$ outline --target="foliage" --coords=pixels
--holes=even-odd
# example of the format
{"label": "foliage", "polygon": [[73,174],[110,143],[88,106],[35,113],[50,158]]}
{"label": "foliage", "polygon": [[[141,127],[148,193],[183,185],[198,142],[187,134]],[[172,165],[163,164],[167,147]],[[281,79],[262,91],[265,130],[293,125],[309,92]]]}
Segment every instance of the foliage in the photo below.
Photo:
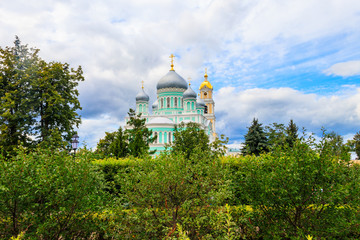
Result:
{"label": "foliage", "polygon": [[267,238],[291,238],[295,237],[302,238],[307,234],[320,237],[335,237],[342,238],[347,235],[356,220],[357,208],[359,201],[359,175],[358,168],[349,165],[349,157],[335,155],[332,146],[327,143],[327,139],[323,138],[320,144],[315,144],[311,142],[296,141],[293,147],[285,150],[279,147],[269,153],[258,156],[247,156],[240,165],[239,170],[243,173],[236,175],[238,183],[242,185],[239,190],[254,208],[254,224],[260,228],[260,236]]}
{"label": "foliage", "polygon": [[[21,145],[28,148],[33,147],[36,143],[46,141],[50,144],[49,138],[55,130],[68,142],[74,133],[74,126],[78,126],[80,122],[80,117],[76,111],[81,109],[76,88],[79,82],[84,80],[81,66],[76,70],[70,68],[67,63],[63,64],[58,62],[53,62],[47,63],[38,56],[39,49],[28,49],[27,45],[22,45],[17,35],[13,47],[0,48],[0,145],[2,150],[2,154],[10,157],[15,153],[14,149]],[[38,138],[37,142],[33,140],[30,136]]]}
{"label": "foliage", "polygon": [[291,119],[287,127],[283,124],[274,123],[269,125],[270,126],[265,126],[268,139],[269,148],[272,149],[276,148],[279,146],[285,147],[283,148],[289,147],[291,148],[299,137],[298,132],[298,128],[296,124],[294,123],[292,119]]}
{"label": "foliage", "polygon": [[[349,156],[348,156],[350,149],[350,147],[349,146],[344,144],[342,136],[341,136],[334,132],[326,133],[324,129],[323,132],[323,143],[326,147],[327,150],[333,155],[339,157],[343,159],[348,159]],[[324,148],[324,146],[320,146],[323,148]]]}
{"label": "foliage", "polygon": [[103,157],[110,157],[123,158],[127,156],[129,152],[128,147],[128,136],[124,130],[120,127],[119,128],[116,132],[108,133],[107,131],[105,137],[98,142],[96,152],[100,153]]}
{"label": "foliage", "polygon": [[294,123],[292,119],[291,119],[286,129],[286,135],[287,133],[286,140],[287,144],[289,147],[293,147],[293,146],[298,139],[299,138],[298,131],[299,130],[297,125]]}
{"label": "foliage", "polygon": [[127,197],[131,207],[138,209],[137,214],[137,219],[132,234],[139,239],[159,239],[165,237],[169,237],[174,235],[178,223],[188,232],[189,239],[194,239],[197,234],[203,235],[210,230],[203,226],[209,223],[200,221],[197,215],[206,216],[211,210],[210,206],[217,206],[230,194],[227,190],[227,183],[225,179],[226,172],[218,158],[212,156],[197,147],[188,158],[177,152],[162,154],[154,160],[150,159],[139,160],[139,164],[140,168],[129,172],[129,174],[119,180],[125,187],[125,196]]}
{"label": "foliage", "polygon": [[12,236],[16,237],[19,233],[24,233],[24,239],[61,239],[88,238],[92,232],[97,231],[97,225],[92,219],[92,212],[100,210],[103,205],[104,195],[101,190],[103,187],[101,175],[93,170],[94,166],[91,163],[92,154],[86,153],[79,155],[75,159],[66,152],[55,151],[52,149],[36,149],[28,154],[21,150],[19,150],[18,154],[9,161],[0,161],[0,239],[8,239]]}
{"label": "foliage", "polygon": [[189,159],[190,157],[195,151],[197,149],[204,152],[211,153],[211,148],[209,138],[208,136],[198,123],[193,122],[185,123],[182,122],[175,127],[174,134],[174,140],[171,146],[172,147],[171,151],[174,153],[184,154],[185,157]]}
{"label": "foliage", "polygon": [[257,156],[261,153],[265,152],[269,152],[268,151],[269,146],[265,131],[264,130],[261,123],[257,122],[259,120],[254,118],[252,124],[248,129],[248,131],[246,135],[245,136],[245,145],[243,149],[242,150],[244,155],[249,155],[254,154]]}
{"label": "foliage", "polygon": [[128,136],[128,148],[129,154],[135,157],[143,156],[149,154],[149,144],[155,141],[156,137],[152,137],[152,131],[148,129],[145,125],[146,119],[142,118],[141,119],[141,114],[136,114],[134,110],[130,109],[128,113],[130,118],[130,119],[127,124],[131,127],[125,131]]}
{"label": "foliage", "polygon": [[30,83],[32,86],[29,93],[31,94],[35,112],[37,118],[39,118],[33,129],[35,134],[40,142],[47,140],[50,135],[52,130],[56,130],[63,135],[65,140],[69,142],[74,133],[74,126],[78,127],[81,122],[80,117],[76,110],[81,110],[80,103],[78,99],[79,92],[76,88],[79,82],[84,80],[82,68],[79,66],[77,70],[69,67],[68,63],[52,62],[48,63],[42,60],[38,64],[38,70],[36,78]]}
{"label": "foliage", "polygon": [[355,134],[353,139],[354,143],[354,149],[357,155],[357,159],[360,159],[360,131]]}
{"label": "foliage", "polygon": [[0,48],[0,144],[3,154],[10,154],[14,153],[14,148],[20,144],[27,147],[31,146],[31,139],[28,137],[31,133],[35,118],[35,114],[32,107],[30,91],[33,78],[36,74],[37,69],[36,66],[39,59],[37,55],[39,50],[35,49],[28,49],[26,45],[21,45],[17,35],[13,47]]}

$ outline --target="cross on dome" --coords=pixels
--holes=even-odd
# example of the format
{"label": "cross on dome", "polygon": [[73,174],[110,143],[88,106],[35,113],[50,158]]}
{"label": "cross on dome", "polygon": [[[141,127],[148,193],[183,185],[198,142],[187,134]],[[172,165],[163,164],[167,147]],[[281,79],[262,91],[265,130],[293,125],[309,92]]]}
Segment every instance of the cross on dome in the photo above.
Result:
{"label": "cross on dome", "polygon": [[171,69],[169,70],[174,71],[174,67],[173,69],[174,65],[174,61],[175,55],[173,54],[171,54],[169,58],[171,58]]}

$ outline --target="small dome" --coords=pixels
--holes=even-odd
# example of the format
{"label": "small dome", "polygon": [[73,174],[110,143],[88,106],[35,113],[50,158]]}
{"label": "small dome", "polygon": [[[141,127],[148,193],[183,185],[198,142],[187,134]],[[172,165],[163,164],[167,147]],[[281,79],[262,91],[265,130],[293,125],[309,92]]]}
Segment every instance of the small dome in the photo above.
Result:
{"label": "small dome", "polygon": [[189,86],[187,90],[183,93],[183,99],[187,99],[191,98],[196,99],[197,95],[192,89],[190,86]]}
{"label": "small dome", "polygon": [[202,101],[204,100],[199,97],[196,102],[197,107],[201,107],[202,108],[206,106],[204,101]]}
{"label": "small dome", "polygon": [[161,78],[157,84],[157,90],[167,88],[178,88],[187,89],[187,84],[185,80],[173,70],[170,70],[166,75]]}
{"label": "small dome", "polygon": [[152,109],[157,109],[158,107],[158,100],[156,100],[152,105]]}
{"label": "small dome", "polygon": [[149,96],[145,93],[143,89],[141,89],[141,90],[136,96],[136,101],[149,101]]}
{"label": "small dome", "polygon": [[157,117],[150,119],[148,123],[149,124],[173,124],[173,121],[168,118],[164,117]]}

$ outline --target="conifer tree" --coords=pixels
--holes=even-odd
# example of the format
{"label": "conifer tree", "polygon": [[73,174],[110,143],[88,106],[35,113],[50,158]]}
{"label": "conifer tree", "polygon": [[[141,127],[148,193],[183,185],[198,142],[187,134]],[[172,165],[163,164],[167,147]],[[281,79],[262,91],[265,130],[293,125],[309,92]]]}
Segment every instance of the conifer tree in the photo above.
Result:
{"label": "conifer tree", "polygon": [[291,119],[288,126],[287,125],[286,132],[287,136],[286,137],[286,141],[289,147],[293,147],[294,144],[298,138],[298,128],[296,124],[294,123],[292,119]]}
{"label": "conifer tree", "polygon": [[259,120],[254,118],[252,124],[248,129],[248,132],[245,136],[245,145],[242,150],[244,155],[248,155],[253,154],[258,155],[263,152],[268,152],[268,148],[269,148],[268,144],[268,140],[266,136],[266,134],[263,128],[261,123],[257,122]]}
{"label": "conifer tree", "polygon": [[357,159],[360,159],[360,131],[355,134],[353,139],[354,143],[354,147],[357,157]]}

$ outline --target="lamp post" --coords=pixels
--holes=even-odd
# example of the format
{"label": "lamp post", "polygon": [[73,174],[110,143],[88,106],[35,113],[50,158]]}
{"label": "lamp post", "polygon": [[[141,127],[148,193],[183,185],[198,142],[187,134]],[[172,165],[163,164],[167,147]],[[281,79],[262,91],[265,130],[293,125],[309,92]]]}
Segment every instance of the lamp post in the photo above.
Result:
{"label": "lamp post", "polygon": [[72,149],[74,150],[74,154],[73,156],[75,160],[75,156],[76,150],[78,147],[79,140],[78,142],[79,137],[76,133],[74,136],[73,134],[71,145],[72,143]]}

